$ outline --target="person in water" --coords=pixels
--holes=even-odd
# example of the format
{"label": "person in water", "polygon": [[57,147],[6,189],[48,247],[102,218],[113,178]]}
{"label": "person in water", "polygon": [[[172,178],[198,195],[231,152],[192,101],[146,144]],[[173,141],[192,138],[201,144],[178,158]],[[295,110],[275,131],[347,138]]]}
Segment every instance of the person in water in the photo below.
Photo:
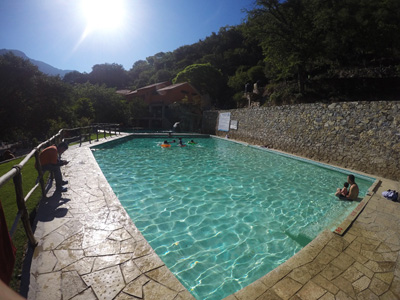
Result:
{"label": "person in water", "polygon": [[189,142],[187,143],[192,145],[196,144],[196,141],[195,143],[193,139]]}
{"label": "person in water", "polygon": [[166,139],[163,143],[162,145],[161,143],[161,147],[166,148],[172,147],[171,146],[167,140]]}
{"label": "person in water", "polygon": [[183,147],[187,146],[183,144],[182,138],[179,138],[178,146]]}
{"label": "person in water", "polygon": [[348,182],[344,182],[343,187],[342,189],[338,188],[337,191],[337,192],[340,191],[340,194],[344,197],[346,197],[348,193],[349,182],[348,184]]}
{"label": "person in water", "polygon": [[347,181],[350,186],[350,188],[348,194],[345,196],[341,195],[341,191],[340,189],[336,190],[338,191],[334,194],[341,199],[346,200],[357,200],[358,198],[359,192],[359,188],[357,184],[355,182],[355,176],[351,174],[349,175],[348,176]]}

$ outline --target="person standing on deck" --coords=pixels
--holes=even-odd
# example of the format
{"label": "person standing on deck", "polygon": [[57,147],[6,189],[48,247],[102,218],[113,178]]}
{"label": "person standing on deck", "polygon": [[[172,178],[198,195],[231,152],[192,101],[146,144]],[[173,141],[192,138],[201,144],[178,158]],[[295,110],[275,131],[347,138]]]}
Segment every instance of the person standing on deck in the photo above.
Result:
{"label": "person standing on deck", "polygon": [[68,188],[62,187],[69,182],[63,180],[61,172],[60,167],[68,164],[68,162],[60,159],[61,155],[68,149],[68,144],[62,141],[58,146],[54,145],[48,147],[43,150],[39,155],[39,159],[42,170],[44,172],[46,171],[53,172],[56,183],[56,192],[60,193],[62,192],[66,192]]}

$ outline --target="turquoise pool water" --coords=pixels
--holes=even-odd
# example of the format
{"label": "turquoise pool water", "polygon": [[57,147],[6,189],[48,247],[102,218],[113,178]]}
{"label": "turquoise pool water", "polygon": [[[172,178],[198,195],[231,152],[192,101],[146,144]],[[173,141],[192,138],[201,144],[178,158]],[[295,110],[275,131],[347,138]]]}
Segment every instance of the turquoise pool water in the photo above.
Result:
{"label": "turquoise pool water", "polygon": [[[166,138],[125,139],[95,147],[93,153],[108,181],[124,207],[136,225],[159,256],[182,283],[197,299],[219,300],[235,292],[258,279],[287,260],[325,229],[339,224],[358,203],[337,200],[333,193],[345,182],[348,174],[267,151],[215,138],[196,139],[197,145],[181,148],[174,145],[166,150],[158,145]],[[360,197],[364,195],[375,179],[355,174],[360,190]]]}

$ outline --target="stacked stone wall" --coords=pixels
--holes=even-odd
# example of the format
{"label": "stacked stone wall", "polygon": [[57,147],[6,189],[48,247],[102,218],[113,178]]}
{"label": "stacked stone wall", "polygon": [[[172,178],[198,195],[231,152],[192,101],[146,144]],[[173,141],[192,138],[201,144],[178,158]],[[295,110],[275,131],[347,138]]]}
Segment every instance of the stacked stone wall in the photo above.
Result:
{"label": "stacked stone wall", "polygon": [[319,161],[347,168],[390,179],[400,180],[399,164],[400,160],[400,102],[378,101],[376,102],[348,102],[328,104],[317,103],[286,106],[230,110],[232,120],[238,120],[238,129],[227,132],[217,131],[218,115],[215,111],[204,112],[203,127],[209,133],[225,137],[227,133],[230,138],[254,144],[262,145]]}

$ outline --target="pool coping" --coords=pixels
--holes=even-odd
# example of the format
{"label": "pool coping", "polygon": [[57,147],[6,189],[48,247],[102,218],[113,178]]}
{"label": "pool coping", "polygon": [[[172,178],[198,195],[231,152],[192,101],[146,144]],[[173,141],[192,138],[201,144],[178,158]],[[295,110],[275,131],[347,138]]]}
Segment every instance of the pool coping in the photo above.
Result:
{"label": "pool coping", "polygon": [[[64,222],[65,217],[55,218],[50,221],[40,222],[34,234],[40,241],[32,260],[28,299],[60,299],[73,294],[72,300],[83,296],[92,299],[119,299],[132,295],[132,284],[141,285],[141,291],[134,295],[140,299],[159,299],[161,291],[166,292],[167,299],[195,299],[192,295],[185,289],[159,259],[132,222],[126,219],[127,214],[105,179],[89,148],[101,142],[68,150],[66,154],[70,151],[71,161],[76,160],[63,171],[70,183],[72,192],[66,195],[71,198],[70,203],[63,203],[58,207],[67,209],[69,214],[80,215],[76,221],[71,218]],[[225,298],[229,300],[274,299],[289,299],[296,296],[301,299],[310,292],[320,295],[319,298],[339,297],[346,295],[351,298],[368,291],[377,294],[370,283],[374,280],[379,280],[388,287],[381,295],[400,295],[399,267],[393,267],[393,257],[400,252],[400,242],[387,235],[394,230],[386,227],[379,235],[369,233],[362,228],[364,224],[373,224],[378,219],[370,216],[382,213],[383,205],[375,203],[383,201],[378,191],[388,187],[400,189],[394,182],[381,178],[372,190],[372,194],[365,197],[350,215],[352,219],[348,228],[339,235],[329,231],[324,231],[305,247],[284,263],[261,278],[237,292]],[[67,247],[66,241],[72,238],[71,233],[80,234],[88,229],[81,226],[85,219],[90,219],[92,227],[101,227],[102,219],[94,220],[77,208],[82,200],[81,193],[91,185],[86,170],[81,170],[82,174],[77,174],[81,164],[94,162],[98,168],[94,177],[102,183],[86,196],[90,198],[102,198],[93,202],[104,202],[108,204],[104,207],[121,225],[114,225],[112,241],[118,241],[121,245],[130,240],[136,246],[126,255],[127,261],[120,258],[127,253],[107,255],[100,251],[98,255],[91,250],[93,255],[75,258],[65,257],[65,250],[59,245]],[[111,297],[91,280],[95,275],[110,269],[117,270],[123,275],[116,294]],[[371,258],[371,251],[380,250],[377,242],[382,236],[391,242],[384,246],[393,251],[379,252],[391,256],[383,261],[390,264],[390,268],[381,265],[382,258],[378,259]],[[125,273],[128,263],[133,268],[132,261],[137,267],[137,262],[142,263],[139,276],[127,283],[126,277],[130,275]],[[385,204],[393,206],[386,214],[392,216],[400,211],[398,203],[390,203],[383,199]],[[345,272],[350,266],[357,275],[349,285],[343,281],[352,275]],[[106,257],[118,259],[110,268],[110,262],[101,267],[96,261],[102,261]],[[90,271],[82,271],[81,263],[90,259],[92,263]],[[79,251],[80,255],[89,251],[81,244],[80,249],[69,249],[75,254]],[[75,190],[73,185],[77,185],[84,179],[89,181]],[[101,143],[122,138],[128,135],[103,140]],[[102,243],[109,243],[111,238],[107,237]],[[363,245],[370,252],[365,252],[359,244]],[[103,225],[103,229],[112,224],[108,219],[109,223]],[[63,264],[63,260],[71,260],[69,264]],[[85,157],[79,157],[80,152],[85,152]],[[151,264],[149,271],[145,264]],[[122,239],[122,235],[126,235],[127,240]],[[121,236],[115,237],[117,231]],[[74,286],[66,283],[72,281]],[[96,189],[102,191],[98,195]],[[385,276],[375,276],[384,273]],[[141,248],[141,253],[136,247]]]}

